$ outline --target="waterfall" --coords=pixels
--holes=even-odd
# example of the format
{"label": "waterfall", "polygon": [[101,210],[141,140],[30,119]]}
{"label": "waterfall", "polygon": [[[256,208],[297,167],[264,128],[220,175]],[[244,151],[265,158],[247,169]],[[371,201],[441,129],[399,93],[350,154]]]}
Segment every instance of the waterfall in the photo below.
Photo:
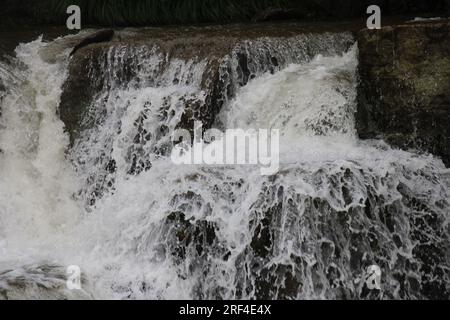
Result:
{"label": "waterfall", "polygon": [[[357,48],[351,35],[324,33],[281,38],[265,37],[242,41],[220,58],[176,56],[158,45],[140,46],[112,45],[99,56],[90,58],[88,82],[95,90],[75,130],[62,122],[68,111],[60,103],[68,76],[70,48],[59,45],[72,36],[45,43],[40,39],[17,47],[15,59],[0,63],[0,78],[4,88],[0,102],[0,298],[20,298],[205,299],[383,299],[448,297],[450,288],[449,225],[449,171],[440,160],[430,155],[393,149],[381,140],[361,141],[357,136],[354,126],[357,80]],[[194,120],[201,120],[206,128],[249,128],[280,129],[280,169],[276,175],[262,176],[257,166],[176,165],[170,161],[171,133],[178,128],[192,129]],[[70,290],[64,285],[68,265],[78,265],[83,273],[82,290]],[[381,290],[371,291],[365,287],[366,269],[377,264],[382,272]]]}

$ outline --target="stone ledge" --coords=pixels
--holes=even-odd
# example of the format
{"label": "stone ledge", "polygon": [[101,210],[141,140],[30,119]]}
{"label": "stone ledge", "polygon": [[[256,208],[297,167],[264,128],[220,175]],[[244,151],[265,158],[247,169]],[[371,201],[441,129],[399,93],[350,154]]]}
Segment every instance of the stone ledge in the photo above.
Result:
{"label": "stone ledge", "polygon": [[434,154],[442,158],[446,165],[450,166],[450,21],[440,21],[432,23],[419,23],[385,27],[380,30],[363,30],[358,33],[360,82],[358,90],[357,130],[361,138],[382,138],[392,145],[406,149],[413,148]]}

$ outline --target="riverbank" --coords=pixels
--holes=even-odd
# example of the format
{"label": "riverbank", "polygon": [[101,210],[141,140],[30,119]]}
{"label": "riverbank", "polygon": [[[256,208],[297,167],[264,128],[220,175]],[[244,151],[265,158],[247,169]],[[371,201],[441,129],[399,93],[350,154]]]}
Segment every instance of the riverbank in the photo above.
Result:
{"label": "riverbank", "polygon": [[383,16],[396,15],[415,16],[419,14],[427,16],[450,15],[450,1],[446,0],[429,1],[423,0],[340,0],[333,1],[313,0],[207,0],[188,0],[184,1],[170,0],[163,1],[155,0],[138,0],[134,1],[112,0],[99,0],[95,1],[83,0],[4,0],[0,7],[0,27],[9,28],[16,26],[30,26],[34,27],[48,25],[63,26],[68,16],[66,10],[69,5],[80,5],[83,19],[83,26],[92,25],[99,27],[150,26],[163,25],[185,25],[203,23],[230,23],[243,22],[243,23],[280,20],[292,20],[297,22],[332,21],[341,21],[367,17],[366,8],[370,5],[377,5],[381,7]]}

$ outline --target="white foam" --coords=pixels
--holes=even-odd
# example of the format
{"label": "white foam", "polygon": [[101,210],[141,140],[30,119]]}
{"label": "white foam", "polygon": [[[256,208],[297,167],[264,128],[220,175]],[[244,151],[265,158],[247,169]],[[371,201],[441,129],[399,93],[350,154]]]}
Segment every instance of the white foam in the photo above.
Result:
{"label": "white foam", "polygon": [[[24,67],[24,81],[3,100],[0,137],[0,233],[0,267],[13,269],[31,263],[50,261],[63,265],[79,265],[89,280],[88,291],[96,298],[121,298],[188,299],[201,297],[254,298],[256,275],[242,266],[254,260],[248,252],[257,224],[269,209],[281,202],[270,265],[294,265],[293,257],[302,257],[308,266],[303,271],[303,287],[297,298],[330,298],[334,293],[324,273],[314,281],[311,268],[322,263],[317,246],[329,240],[308,222],[319,218],[311,215],[310,199],[324,200],[330,207],[322,215],[364,207],[364,201],[375,193],[387,203],[393,203],[402,197],[396,188],[399,181],[427,199],[430,206],[449,192],[440,182],[440,175],[448,172],[440,161],[430,156],[392,149],[381,141],[358,141],[354,131],[357,55],[356,46],[343,55],[317,56],[310,62],[292,64],[273,74],[267,73],[255,78],[239,90],[220,115],[219,120],[227,128],[277,128],[281,130],[281,170],[276,177],[261,177],[258,167],[244,166],[211,167],[207,166],[178,166],[170,162],[168,155],[154,153],[168,141],[166,136],[136,147],[133,141],[138,131],[136,121],[145,113],[142,128],[157,136],[161,123],[174,130],[180,118],[185,97],[201,101],[205,98],[199,82],[206,63],[174,61],[158,86],[148,83],[140,87],[117,86],[105,92],[93,103],[94,117],[104,114],[95,127],[85,132],[66,159],[68,140],[56,112],[67,67],[66,52],[54,57],[55,63],[44,62],[38,51],[46,45],[39,40],[17,48],[17,58]],[[195,254],[195,246],[186,247],[185,259],[179,259],[173,251],[179,244],[171,229],[183,225],[167,223],[167,217],[174,212],[183,212],[185,221],[192,223],[205,221],[215,226],[216,243],[206,250],[212,250],[200,259]],[[151,168],[138,174],[129,174],[133,154],[151,160]],[[344,260],[337,265],[349,290],[355,290],[352,272]],[[96,198],[95,206],[86,205],[86,200],[98,186],[97,181],[111,181],[112,187],[103,186],[103,195]],[[156,53],[140,76],[145,80],[159,62]],[[411,255],[412,241],[399,229],[405,243],[403,255]],[[380,240],[380,244],[391,250],[393,257],[385,257],[391,264],[396,258],[392,242]],[[104,171],[104,166],[112,158],[116,164],[114,175]],[[159,116],[166,106],[171,117],[161,120]],[[173,85],[171,77],[186,79]],[[342,190],[344,186],[350,190],[350,200]],[[399,212],[399,219],[405,219],[406,212]],[[109,62],[116,57],[110,51]]]}

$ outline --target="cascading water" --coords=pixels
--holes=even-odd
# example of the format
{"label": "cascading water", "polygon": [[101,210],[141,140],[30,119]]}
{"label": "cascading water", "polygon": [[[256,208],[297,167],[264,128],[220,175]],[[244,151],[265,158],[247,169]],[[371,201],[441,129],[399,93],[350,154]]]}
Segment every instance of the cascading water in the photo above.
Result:
{"label": "cascading water", "polygon": [[[90,77],[99,89],[89,104],[72,145],[58,114],[61,95],[66,78],[70,48],[65,49],[38,40],[18,47],[13,62],[0,64],[0,76],[5,88],[1,102],[0,139],[0,298],[63,298],[200,299],[423,298],[446,297],[449,291],[449,172],[439,160],[430,156],[392,149],[381,141],[359,141],[354,130],[356,87],[357,50],[349,34],[324,34],[282,38],[262,38],[241,42],[219,61],[218,78],[211,78],[212,61],[194,58],[185,60],[167,55],[159,47],[135,47],[113,46],[90,66]],[[192,119],[203,120],[207,127],[280,129],[280,171],[274,176],[262,176],[258,166],[176,165],[170,161],[171,132],[179,127],[190,127]],[[382,269],[381,291],[371,291],[364,287],[367,266],[376,264]],[[82,290],[68,290],[65,285],[67,265],[78,265],[83,273]]]}

